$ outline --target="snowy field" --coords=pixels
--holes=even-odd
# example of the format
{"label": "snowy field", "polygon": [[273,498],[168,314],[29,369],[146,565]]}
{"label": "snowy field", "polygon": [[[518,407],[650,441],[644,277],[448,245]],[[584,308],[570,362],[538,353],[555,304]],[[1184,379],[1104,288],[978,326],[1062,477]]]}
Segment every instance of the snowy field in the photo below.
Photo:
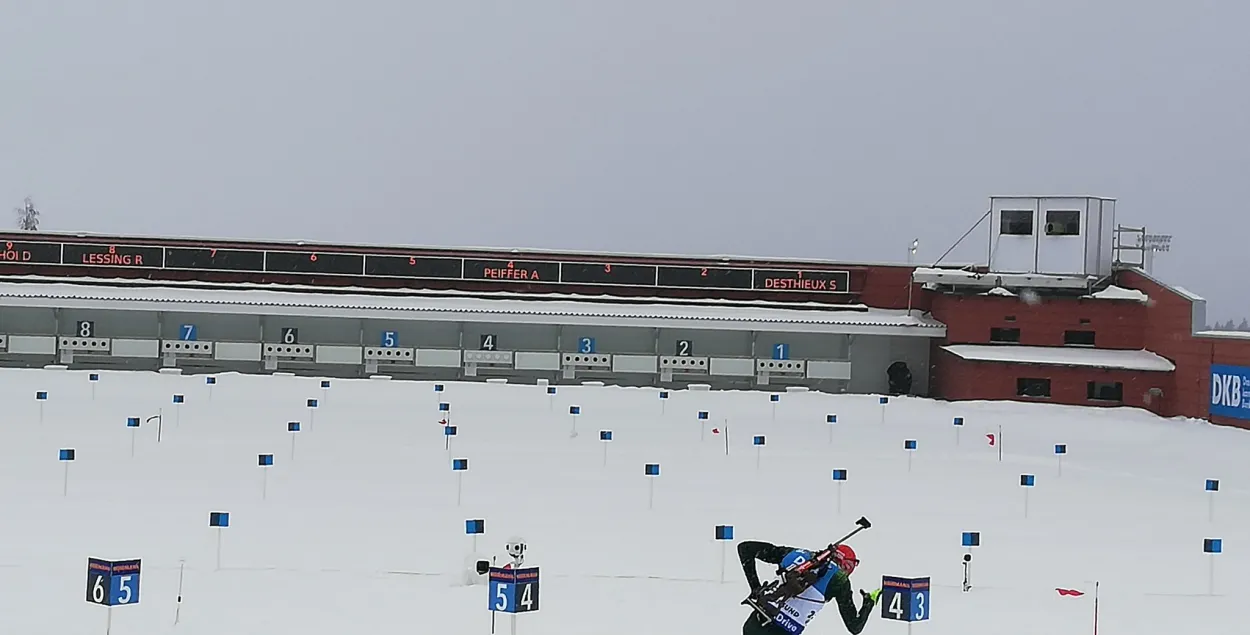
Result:
{"label": "snowy field", "polygon": [[[932,576],[932,620],[913,626],[914,635],[1052,635],[1092,631],[1094,581],[1100,581],[1100,634],[1245,634],[1246,565],[1250,434],[1194,422],[1161,420],[1139,411],[899,399],[882,408],[875,397],[784,393],[774,408],[765,393],[673,392],[662,408],[655,390],[562,386],[553,399],[536,386],[448,383],[440,396],[430,383],[334,380],[326,392],[311,378],[220,375],[211,395],[203,377],[103,372],[93,385],[84,371],[4,370],[0,382],[7,408],[0,431],[0,633],[17,635],[105,633],[107,609],[86,603],[86,558],[143,559],[141,603],[112,610],[112,634],[267,635],[487,634],[491,627],[486,586],[464,586],[464,562],[473,547],[464,520],[485,519],[479,551],[501,555],[507,538],[520,534],[530,544],[527,564],[541,567],[541,610],[517,618],[520,635],[738,634],[748,610],[738,604],[747,591],[731,547],[724,583],[715,525],[734,525],[736,537],[818,548],[846,533],[861,514],[874,524],[852,541],[863,563],[853,577],[856,588],[876,589],[883,575]],[[974,552],[971,593],[962,593],[961,533],[980,531],[982,543]],[[816,617],[808,633],[845,633],[833,608]],[[438,401],[448,402],[458,434],[445,451]],[[1203,538],[1223,538],[1226,551],[1215,557],[1213,596]],[[230,512],[230,527],[221,531],[221,568],[216,566],[218,532],[207,525],[213,511]],[[906,633],[906,625],[882,620],[877,612],[865,633]],[[132,433],[126,417],[146,417],[163,412],[160,443],[155,420]],[[459,506],[452,458],[469,458]],[[832,469],[848,469],[839,513]],[[1211,521],[1204,480],[1221,479]],[[1036,474],[1026,513],[1020,474]],[[66,486],[62,448],[76,449]],[[1002,426],[1003,457],[986,440]],[[261,452],[276,457],[267,476],[257,464]],[[600,429],[613,430],[605,467]],[[645,463],[660,463],[659,478],[643,476]],[[910,464],[903,440],[919,442]],[[314,414],[304,406],[308,397],[323,400]],[[1080,589],[1084,596],[1061,596],[1055,588]],[[1069,447],[1061,468],[1053,446]],[[177,602],[180,566],[185,574],[181,605]],[[754,435],[767,436],[762,450],[751,446]],[[301,421],[301,432],[287,433],[288,421]]]}

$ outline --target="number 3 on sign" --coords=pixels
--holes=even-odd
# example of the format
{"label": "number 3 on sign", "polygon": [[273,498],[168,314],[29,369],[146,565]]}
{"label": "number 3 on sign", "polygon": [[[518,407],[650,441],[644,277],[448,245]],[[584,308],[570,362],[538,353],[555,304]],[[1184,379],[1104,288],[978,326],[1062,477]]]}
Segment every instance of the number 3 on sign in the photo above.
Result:
{"label": "number 3 on sign", "polygon": [[596,352],[596,343],[594,338],[584,337],[579,339],[578,344],[578,352],[582,354],[592,354]]}

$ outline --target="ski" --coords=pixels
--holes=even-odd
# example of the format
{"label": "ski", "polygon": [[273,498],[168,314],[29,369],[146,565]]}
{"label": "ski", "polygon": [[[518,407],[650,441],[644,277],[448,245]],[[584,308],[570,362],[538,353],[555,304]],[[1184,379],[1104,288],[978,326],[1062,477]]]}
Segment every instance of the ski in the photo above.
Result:
{"label": "ski", "polygon": [[863,530],[872,526],[865,516],[856,521],[856,528],[815,555],[810,559],[793,565],[782,571],[780,578],[763,585],[758,592],[745,599],[742,603],[750,606],[771,622],[777,611],[776,605],[789,599],[813,584],[823,572],[825,566],[833,556],[835,548]]}

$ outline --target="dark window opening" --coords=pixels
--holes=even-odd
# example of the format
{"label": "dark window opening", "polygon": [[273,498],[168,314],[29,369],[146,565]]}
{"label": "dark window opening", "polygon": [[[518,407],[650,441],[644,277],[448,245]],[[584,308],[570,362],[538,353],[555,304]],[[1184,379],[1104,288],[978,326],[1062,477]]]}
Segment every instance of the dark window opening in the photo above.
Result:
{"label": "dark window opening", "polygon": [[1033,210],[1001,210],[1000,234],[1005,235],[1018,235],[1027,236],[1033,234]]}
{"label": "dark window opening", "polygon": [[1070,330],[1064,332],[1064,344],[1071,346],[1095,346],[1095,332],[1090,330]]}
{"label": "dark window opening", "polygon": [[1079,324],[1083,325],[1087,325],[1091,324],[1091,320],[1088,318],[1079,318]]}
{"label": "dark window opening", "polygon": [[1032,378],[1017,378],[1017,396],[1034,397],[1051,397],[1051,381],[1048,379]]}
{"label": "dark window opening", "polygon": [[1005,316],[1004,321],[1009,322],[1015,322],[1017,318],[1013,315],[1007,315],[1009,316]]}
{"label": "dark window opening", "polygon": [[1008,328],[992,327],[990,330],[990,341],[998,343],[1018,343],[1020,340],[1020,328]]}
{"label": "dark window opening", "polygon": [[1123,386],[1121,382],[1105,382],[1091,381],[1087,383],[1087,397],[1089,400],[1113,402],[1123,402]]}
{"label": "dark window opening", "polygon": [[1080,219],[1081,213],[1076,210],[1047,210],[1046,217],[1045,233],[1049,236],[1076,236],[1080,235]]}

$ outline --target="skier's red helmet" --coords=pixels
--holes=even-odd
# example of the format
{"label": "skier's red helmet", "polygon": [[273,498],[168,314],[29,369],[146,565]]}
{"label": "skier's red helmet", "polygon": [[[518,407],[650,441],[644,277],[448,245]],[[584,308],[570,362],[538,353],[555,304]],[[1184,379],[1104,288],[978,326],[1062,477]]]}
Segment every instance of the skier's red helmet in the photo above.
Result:
{"label": "skier's red helmet", "polygon": [[849,545],[841,544],[835,547],[832,559],[837,566],[848,575],[852,573],[858,565],[859,561],[853,549]]}

